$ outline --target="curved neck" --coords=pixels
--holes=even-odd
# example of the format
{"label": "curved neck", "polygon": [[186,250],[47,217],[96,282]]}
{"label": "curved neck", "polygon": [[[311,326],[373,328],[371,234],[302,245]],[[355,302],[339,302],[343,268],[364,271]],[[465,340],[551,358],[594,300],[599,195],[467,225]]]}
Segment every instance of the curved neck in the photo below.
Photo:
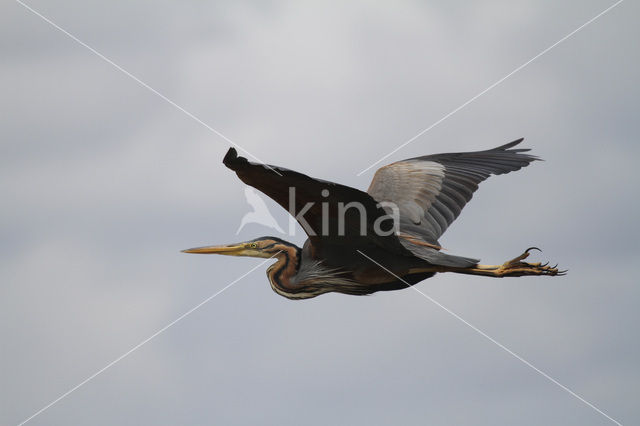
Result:
{"label": "curved neck", "polygon": [[278,260],[267,269],[267,275],[272,288],[275,292],[289,298],[297,298],[296,294],[297,287],[294,282],[294,278],[299,268],[301,259],[301,254],[302,250],[294,244],[282,242],[275,245],[274,248],[280,251],[274,257]]}

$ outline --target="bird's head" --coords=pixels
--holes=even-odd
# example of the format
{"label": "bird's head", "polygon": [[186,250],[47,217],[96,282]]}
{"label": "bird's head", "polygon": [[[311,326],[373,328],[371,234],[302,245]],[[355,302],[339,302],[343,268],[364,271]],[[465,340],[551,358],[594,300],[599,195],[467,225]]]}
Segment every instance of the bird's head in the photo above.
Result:
{"label": "bird's head", "polygon": [[298,248],[290,243],[275,237],[261,237],[249,241],[226,245],[197,247],[181,251],[185,253],[208,254],[217,254],[233,256],[244,256],[260,258],[268,258],[275,257],[278,253],[286,251],[292,247]]}

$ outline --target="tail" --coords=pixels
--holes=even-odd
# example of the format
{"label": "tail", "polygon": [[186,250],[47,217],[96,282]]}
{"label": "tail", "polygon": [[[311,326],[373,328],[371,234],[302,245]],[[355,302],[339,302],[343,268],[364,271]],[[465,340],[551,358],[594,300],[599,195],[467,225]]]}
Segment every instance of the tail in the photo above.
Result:
{"label": "tail", "polygon": [[465,268],[473,266],[479,263],[479,259],[465,257],[447,254],[427,246],[411,244],[401,239],[401,244],[411,252],[415,256],[428,262],[433,265]]}

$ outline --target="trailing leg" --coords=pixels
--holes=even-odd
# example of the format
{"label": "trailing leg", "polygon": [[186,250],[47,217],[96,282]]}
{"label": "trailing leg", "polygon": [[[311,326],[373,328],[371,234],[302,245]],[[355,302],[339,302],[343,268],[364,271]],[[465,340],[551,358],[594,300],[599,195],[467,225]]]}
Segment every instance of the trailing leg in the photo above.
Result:
{"label": "trailing leg", "polygon": [[530,251],[534,249],[539,250],[536,246],[529,248],[521,255],[500,265],[484,265],[478,264],[467,268],[439,266],[430,269],[431,271],[442,272],[451,272],[474,275],[478,275],[494,277],[516,277],[530,275],[545,275],[550,276],[565,275],[567,271],[557,269],[557,265],[548,267],[548,263],[529,263],[522,261],[530,255]]}

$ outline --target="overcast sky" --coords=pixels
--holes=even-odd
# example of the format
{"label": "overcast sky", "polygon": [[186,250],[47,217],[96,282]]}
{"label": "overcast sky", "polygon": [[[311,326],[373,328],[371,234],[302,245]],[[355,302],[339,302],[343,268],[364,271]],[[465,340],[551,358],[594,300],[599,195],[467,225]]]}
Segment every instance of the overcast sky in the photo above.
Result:
{"label": "overcast sky", "polygon": [[[261,262],[257,259],[184,255],[181,248],[243,240],[277,232],[251,223],[235,236],[241,217],[248,211],[242,183],[220,161],[231,144],[17,3],[9,0],[0,5],[1,96],[0,215],[0,423],[16,425]],[[359,172],[610,6],[614,1],[537,1],[261,2],[141,1],[115,2],[30,0],[30,6],[262,160],[365,190],[376,168],[357,177]],[[640,423],[640,371],[638,262],[640,247],[638,186],[640,69],[640,5],[627,0],[387,159],[393,161],[431,153],[488,149],[525,136],[524,145],[546,160],[513,174],[489,179],[440,241],[450,252],[499,264],[535,244],[545,251],[534,256],[571,269],[566,277],[503,279],[438,274],[417,287],[622,424]],[[614,423],[411,289],[359,297],[331,294],[305,301],[289,301],[272,292],[263,266],[27,423],[31,425],[217,424],[224,425],[449,425],[605,425]],[[269,200],[274,216],[286,230],[286,213]],[[302,245],[303,233],[299,229],[292,241]]]}

